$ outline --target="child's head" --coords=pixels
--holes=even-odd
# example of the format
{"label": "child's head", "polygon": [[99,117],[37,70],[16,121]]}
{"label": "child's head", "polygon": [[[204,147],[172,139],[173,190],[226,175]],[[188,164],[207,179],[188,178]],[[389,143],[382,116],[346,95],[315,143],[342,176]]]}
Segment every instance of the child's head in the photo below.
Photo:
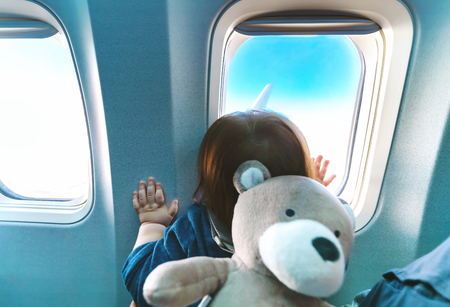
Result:
{"label": "child's head", "polygon": [[270,112],[250,110],[246,112],[238,112],[225,115],[214,122],[205,135],[200,148],[198,165],[200,181],[193,199],[201,202],[210,208],[216,216],[230,227],[233,215],[234,206],[237,201],[238,195],[232,180],[234,173],[243,162],[250,160],[258,160],[267,167],[273,177],[284,175],[299,175],[314,178],[314,173],[307,143],[299,129],[288,119],[274,112]]}

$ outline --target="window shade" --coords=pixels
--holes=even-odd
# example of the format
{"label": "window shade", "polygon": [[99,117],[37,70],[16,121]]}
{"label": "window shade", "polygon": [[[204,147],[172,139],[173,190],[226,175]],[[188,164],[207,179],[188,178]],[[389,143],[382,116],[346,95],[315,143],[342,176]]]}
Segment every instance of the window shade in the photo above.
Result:
{"label": "window shade", "polygon": [[381,29],[377,24],[370,20],[358,17],[336,16],[306,16],[296,17],[291,16],[287,17],[267,17],[251,19],[240,24],[234,29],[241,34],[256,36],[254,35],[308,35],[329,34],[344,35],[349,34],[353,35],[358,34],[367,34],[375,32]]}
{"label": "window shade", "polygon": [[27,39],[46,38],[54,35],[58,32],[54,27],[47,23],[35,20],[28,19],[10,18],[0,18],[0,38],[6,38],[10,39],[14,38]]}

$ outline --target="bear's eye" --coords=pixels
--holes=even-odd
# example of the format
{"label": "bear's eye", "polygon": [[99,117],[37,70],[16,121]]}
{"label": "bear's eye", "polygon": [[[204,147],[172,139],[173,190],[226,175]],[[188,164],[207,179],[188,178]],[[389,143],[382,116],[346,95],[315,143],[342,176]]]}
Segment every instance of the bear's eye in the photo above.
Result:
{"label": "bear's eye", "polygon": [[286,211],[286,215],[289,217],[291,217],[295,215],[295,211],[291,209],[287,209]]}
{"label": "bear's eye", "polygon": [[341,237],[340,236],[340,231],[339,230],[335,230],[334,233],[337,238]]}

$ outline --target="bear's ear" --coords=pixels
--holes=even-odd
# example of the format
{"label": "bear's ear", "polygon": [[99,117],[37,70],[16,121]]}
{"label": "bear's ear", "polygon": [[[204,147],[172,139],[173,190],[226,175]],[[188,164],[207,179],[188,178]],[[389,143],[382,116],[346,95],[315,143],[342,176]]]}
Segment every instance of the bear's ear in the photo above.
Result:
{"label": "bear's ear", "polygon": [[270,173],[266,167],[263,164],[256,160],[250,160],[242,163],[236,171],[233,177],[233,182],[235,187],[240,194],[250,189],[266,180],[271,177]]}
{"label": "bear's ear", "polygon": [[344,209],[349,217],[350,220],[352,225],[353,230],[355,230],[356,223],[355,218],[354,212],[350,205],[344,200],[340,198],[339,199],[342,204]]}

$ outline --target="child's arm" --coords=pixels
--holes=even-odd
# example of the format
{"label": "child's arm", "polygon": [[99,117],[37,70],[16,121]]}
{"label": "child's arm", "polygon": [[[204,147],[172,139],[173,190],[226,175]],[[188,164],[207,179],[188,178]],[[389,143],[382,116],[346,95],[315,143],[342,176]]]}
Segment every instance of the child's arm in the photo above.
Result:
{"label": "child's arm", "polygon": [[139,192],[133,191],[133,206],[137,213],[138,213],[141,224],[136,242],[133,249],[145,243],[158,240],[163,237],[164,231],[169,224],[170,224],[178,209],[178,201],[174,200],[168,208],[165,204],[164,195],[161,184],[155,182],[153,178],[149,176],[148,181],[148,188],[143,180],[139,184]]}

